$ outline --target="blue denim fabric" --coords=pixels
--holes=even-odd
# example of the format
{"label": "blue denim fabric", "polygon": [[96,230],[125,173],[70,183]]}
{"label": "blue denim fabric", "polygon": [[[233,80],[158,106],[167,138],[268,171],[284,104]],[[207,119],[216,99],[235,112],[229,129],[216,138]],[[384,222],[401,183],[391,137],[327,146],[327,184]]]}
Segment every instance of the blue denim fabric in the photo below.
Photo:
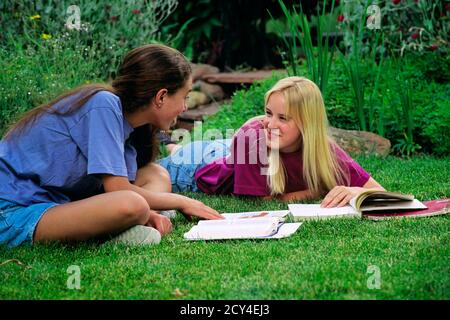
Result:
{"label": "blue denim fabric", "polygon": [[228,155],[232,139],[223,139],[225,140],[203,141],[196,141],[186,144],[172,155],[158,161],[159,164],[168,170],[171,180],[173,192],[184,192],[188,191],[197,192],[199,191],[195,179],[195,174],[197,170],[201,168],[206,164],[211,162],[217,159]]}
{"label": "blue denim fabric", "polygon": [[33,235],[38,222],[47,210],[59,204],[56,203],[39,203],[28,206],[22,206],[15,203],[0,199],[0,245],[6,244],[10,247],[15,247],[24,244],[33,244]]}

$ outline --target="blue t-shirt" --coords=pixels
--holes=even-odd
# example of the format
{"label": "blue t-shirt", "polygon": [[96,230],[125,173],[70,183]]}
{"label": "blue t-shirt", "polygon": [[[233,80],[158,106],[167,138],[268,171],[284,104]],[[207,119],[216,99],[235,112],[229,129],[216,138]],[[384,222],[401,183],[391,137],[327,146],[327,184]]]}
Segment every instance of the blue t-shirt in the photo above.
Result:
{"label": "blue t-shirt", "polygon": [[[87,196],[99,193],[102,187],[102,182],[99,174],[107,174],[118,176],[128,177],[129,181],[134,181],[137,169],[136,150],[127,140],[133,129],[124,117],[119,97],[107,91],[101,91],[90,98],[86,104],[74,112],[63,116],[49,113],[45,113],[19,134],[14,134],[7,139],[0,140],[0,199],[10,201],[26,206],[36,203],[45,202],[65,203],[70,201],[73,196],[80,198],[80,193]],[[74,96],[65,99],[53,106],[54,109],[65,110]]]}

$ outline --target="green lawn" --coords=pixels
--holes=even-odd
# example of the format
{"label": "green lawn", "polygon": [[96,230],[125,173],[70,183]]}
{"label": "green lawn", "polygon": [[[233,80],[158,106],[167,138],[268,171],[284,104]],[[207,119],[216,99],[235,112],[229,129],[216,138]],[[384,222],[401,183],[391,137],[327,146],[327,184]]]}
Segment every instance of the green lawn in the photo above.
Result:
{"label": "green lawn", "polygon": [[[444,217],[377,222],[353,219],[340,219],[324,221],[305,222],[294,236],[279,240],[205,242],[186,242],[182,236],[192,225],[179,216],[174,222],[174,232],[157,246],[137,247],[85,244],[71,246],[56,244],[10,249],[0,246],[0,262],[16,258],[26,266],[10,263],[0,265],[0,299],[449,299],[449,235],[450,217]],[[423,157],[406,160],[390,157],[386,159],[356,158],[383,186],[390,190],[415,194],[420,200],[450,197],[450,160]],[[225,197],[213,197],[197,194],[188,194],[223,212],[231,212],[287,208],[283,203]],[[67,288],[67,268],[72,265],[80,266],[81,286],[79,290]],[[378,266],[382,282],[380,289],[369,289],[367,283],[372,274],[367,272],[369,266]]]}

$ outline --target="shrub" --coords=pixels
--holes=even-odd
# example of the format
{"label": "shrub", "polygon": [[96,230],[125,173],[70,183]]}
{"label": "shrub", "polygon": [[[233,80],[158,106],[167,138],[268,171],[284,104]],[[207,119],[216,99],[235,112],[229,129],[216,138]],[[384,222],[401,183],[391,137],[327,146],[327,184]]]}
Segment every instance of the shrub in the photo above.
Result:
{"label": "shrub", "polygon": [[[424,73],[416,64],[416,60],[405,57],[401,74],[390,62],[385,64],[381,73],[377,98],[378,103],[376,116],[382,116],[385,133],[384,136],[390,140],[392,145],[399,144],[406,139],[404,135],[407,131],[407,124],[404,119],[404,115],[397,77],[409,81],[410,93],[412,108],[411,119],[413,123],[412,137],[415,144],[422,147],[421,151],[444,157],[450,153],[450,114],[449,99],[450,85],[433,82],[427,82]],[[248,89],[241,89],[235,93],[230,104],[222,107],[216,115],[209,117],[203,125],[203,130],[222,128],[224,135],[227,128],[238,129],[247,119],[264,113],[264,95],[281,76],[277,76],[254,84]],[[329,80],[328,93],[325,103],[330,124],[335,127],[352,130],[359,130],[359,122],[354,111],[352,91],[349,81],[345,75],[345,68],[342,59],[338,57]],[[364,72],[366,84],[371,91],[374,82],[370,79],[370,74]],[[303,65],[300,73],[305,74],[307,68]],[[363,62],[362,67],[367,67]]]}
{"label": "shrub", "polygon": [[92,49],[81,45],[76,45],[72,48],[62,46],[60,41],[56,39],[49,39],[36,48],[29,47],[23,50],[21,42],[8,40],[8,45],[10,49],[0,48],[0,94],[0,136],[4,133],[7,126],[20,114],[34,107],[51,100],[66,90],[86,83],[99,81],[99,62],[92,58],[95,54]]}
{"label": "shrub", "polygon": [[[448,23],[450,11],[449,6],[442,1],[426,0],[403,0],[399,1],[385,0],[375,2],[366,0],[357,0],[355,1],[346,1],[339,8],[344,18],[339,25],[339,29],[345,33],[344,37],[344,41],[347,46],[351,46],[352,40],[352,30],[355,24],[363,17],[369,18],[369,13],[366,9],[369,4],[376,4],[379,9],[380,22],[379,27],[385,36],[386,41],[386,45],[390,51],[394,51],[401,55],[407,52],[419,55],[426,52],[439,52],[444,53],[448,52],[449,47],[448,38]],[[368,29],[365,36],[370,37],[375,34]]]}
{"label": "shrub", "polygon": [[[72,42],[80,43],[91,48],[97,52],[96,58],[99,62],[103,74],[108,75],[115,72],[125,52],[138,46],[154,42],[163,42],[170,45],[177,37],[168,36],[169,28],[161,29],[162,23],[175,9],[178,4],[177,0],[159,0],[155,1],[137,0],[118,1],[112,2],[105,0],[94,1],[80,0],[74,10],[73,1],[64,0],[38,1],[27,0],[19,2],[11,0],[0,1],[1,24],[5,26],[4,34],[23,37],[25,39],[24,46],[36,46],[43,40],[65,36],[64,40],[68,45]],[[2,36],[0,40],[0,45],[5,46],[6,37]],[[75,17],[79,13],[79,20]]]}

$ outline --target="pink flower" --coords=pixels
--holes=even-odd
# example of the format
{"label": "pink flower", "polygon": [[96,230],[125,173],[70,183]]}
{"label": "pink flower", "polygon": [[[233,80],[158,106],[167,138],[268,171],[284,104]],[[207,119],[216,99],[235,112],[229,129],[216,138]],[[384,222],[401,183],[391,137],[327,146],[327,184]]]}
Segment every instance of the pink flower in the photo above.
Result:
{"label": "pink flower", "polygon": [[141,13],[141,10],[139,9],[135,9],[131,11],[133,12],[132,13],[136,15]]}
{"label": "pink flower", "polygon": [[434,51],[438,49],[440,47],[436,44],[432,44],[430,47],[431,50]]}
{"label": "pink flower", "polygon": [[411,35],[411,37],[413,40],[417,40],[415,39],[419,38],[419,33],[415,33]]}
{"label": "pink flower", "polygon": [[344,14],[343,16],[342,14],[338,16],[337,19],[338,22],[343,22],[345,19]]}

